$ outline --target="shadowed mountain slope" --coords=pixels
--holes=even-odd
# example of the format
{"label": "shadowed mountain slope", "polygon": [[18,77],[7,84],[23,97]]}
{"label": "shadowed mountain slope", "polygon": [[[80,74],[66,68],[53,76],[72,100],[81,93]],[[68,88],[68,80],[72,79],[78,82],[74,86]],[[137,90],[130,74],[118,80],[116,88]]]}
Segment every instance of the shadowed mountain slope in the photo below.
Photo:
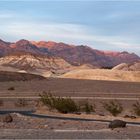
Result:
{"label": "shadowed mountain slope", "polygon": [[9,81],[24,81],[37,80],[41,80],[46,79],[44,77],[37,75],[24,73],[12,72],[0,71],[0,82]]}

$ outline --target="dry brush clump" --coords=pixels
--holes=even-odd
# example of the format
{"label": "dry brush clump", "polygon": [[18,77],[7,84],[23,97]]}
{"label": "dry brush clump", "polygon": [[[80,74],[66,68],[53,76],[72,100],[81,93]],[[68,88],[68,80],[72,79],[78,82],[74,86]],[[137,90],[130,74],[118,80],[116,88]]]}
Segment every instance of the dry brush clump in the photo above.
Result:
{"label": "dry brush clump", "polygon": [[119,102],[115,101],[111,101],[108,103],[102,103],[104,108],[114,116],[116,116],[122,112],[123,111],[123,107],[122,106]]}
{"label": "dry brush clump", "polygon": [[28,105],[26,100],[24,99],[19,99],[15,102],[15,106],[20,107],[24,107]]}
{"label": "dry brush clump", "polygon": [[92,113],[90,112],[95,112],[95,105],[92,105],[88,103],[90,102],[86,101],[84,105],[81,107],[80,108],[82,111],[87,113],[88,114]]}
{"label": "dry brush clump", "polygon": [[87,102],[83,105],[82,106],[78,104],[73,100],[69,97],[63,98],[65,97],[58,97],[54,96],[49,92],[50,93],[46,93],[44,92],[41,96],[40,94],[41,100],[41,101],[51,109],[55,109],[59,111],[61,113],[75,113],[83,111],[87,113],[95,112],[94,111],[93,106],[91,105]]}
{"label": "dry brush clump", "polygon": [[57,109],[59,112],[64,113],[71,113],[76,112],[78,111],[78,107],[74,101],[69,97],[65,98],[61,97],[56,97],[49,93],[48,94],[46,93],[42,95],[39,96],[41,97],[41,101],[50,108],[53,109]]}
{"label": "dry brush clump", "polygon": [[133,104],[133,108],[136,115],[140,116],[140,103],[138,102],[137,102]]}

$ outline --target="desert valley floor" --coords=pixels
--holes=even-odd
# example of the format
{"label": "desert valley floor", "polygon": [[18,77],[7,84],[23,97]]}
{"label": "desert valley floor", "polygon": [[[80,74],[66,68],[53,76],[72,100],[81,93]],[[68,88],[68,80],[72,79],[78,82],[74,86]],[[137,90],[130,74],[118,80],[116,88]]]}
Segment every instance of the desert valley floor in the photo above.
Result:
{"label": "desert valley floor", "polygon": [[[34,113],[40,115],[46,115],[46,118],[28,116],[27,114],[12,113],[13,119],[14,119],[12,123],[6,123],[0,122],[0,127],[1,131],[0,134],[0,138],[31,138],[49,138],[56,138],[60,139],[65,138],[82,138],[86,139],[91,138],[119,138],[117,139],[126,138],[140,138],[140,133],[139,135],[140,127],[140,117],[132,118],[125,118],[126,115],[133,116],[132,104],[139,100],[140,96],[140,82],[127,82],[111,81],[89,80],[77,80],[73,79],[53,78],[48,78],[45,80],[18,81],[11,81],[0,82],[0,100],[4,100],[4,105],[0,107],[0,111],[3,112],[5,109],[7,112],[12,111],[27,111],[34,110]],[[64,97],[70,97],[77,102],[81,103],[87,101],[96,106],[96,112],[88,115],[84,113],[80,114],[62,114],[55,111],[51,112],[44,107],[38,105],[38,101],[40,97],[39,94],[42,94],[44,92],[50,92],[54,95]],[[104,110],[102,106],[102,102],[108,102],[112,100],[116,100],[123,105],[124,110],[118,117],[114,117]],[[115,119],[119,119],[124,120],[128,122],[135,122],[136,124],[128,123],[126,128],[108,129],[108,122]],[[25,99],[29,104],[25,107],[16,107],[15,102],[20,99]],[[103,121],[82,120],[79,119],[90,119],[101,120]],[[11,87],[14,87],[14,90],[7,90]],[[73,120],[73,118],[77,118],[80,120]],[[49,117],[53,116],[54,118]]]}

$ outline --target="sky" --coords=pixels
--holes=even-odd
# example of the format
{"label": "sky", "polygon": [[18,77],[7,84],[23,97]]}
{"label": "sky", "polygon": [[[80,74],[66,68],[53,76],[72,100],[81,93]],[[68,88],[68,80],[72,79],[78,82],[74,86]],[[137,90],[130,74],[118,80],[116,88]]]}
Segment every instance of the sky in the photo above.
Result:
{"label": "sky", "polygon": [[120,51],[124,51],[133,52],[140,55],[140,1],[117,1],[113,1],[81,0],[33,0],[0,0],[0,39],[7,41],[14,42],[18,40],[23,39],[41,41],[41,40],[50,41],[63,42],[71,44],[80,45],[87,45],[93,48],[101,50]]}

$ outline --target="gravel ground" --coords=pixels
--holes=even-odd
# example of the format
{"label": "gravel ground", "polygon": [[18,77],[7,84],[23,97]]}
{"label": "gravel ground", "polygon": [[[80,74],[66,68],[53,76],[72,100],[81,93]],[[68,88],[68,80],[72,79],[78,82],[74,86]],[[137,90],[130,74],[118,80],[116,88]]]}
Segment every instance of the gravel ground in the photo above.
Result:
{"label": "gravel ground", "polygon": [[47,119],[41,118],[36,118],[24,116],[16,113],[14,113],[12,114],[13,118],[13,122],[9,123],[5,123],[1,121],[0,124],[0,129],[45,129],[49,130],[56,129],[91,129],[91,130],[95,128],[98,129],[103,129],[107,128],[107,124],[99,123],[94,123],[96,122],[90,123],[92,122],[79,121],[63,120],[49,119],[45,118]]}
{"label": "gravel ground", "polygon": [[92,138],[99,139],[137,139],[135,138],[140,139],[140,126],[133,126],[127,125],[127,127],[125,128],[119,128],[112,130],[108,128],[108,123],[90,122],[80,121],[62,120],[38,118],[29,117],[25,116],[15,113],[12,113],[14,114],[11,114],[14,120],[10,123],[4,123],[0,120],[0,139],[5,139],[3,138],[10,139],[59,139],[94,139]]}
{"label": "gravel ground", "polygon": [[131,133],[129,132],[117,131],[99,131],[83,132],[85,131],[78,132],[74,131],[76,132],[71,131],[65,132],[53,131],[55,130],[50,131],[42,129],[37,130],[27,129],[14,129],[16,130],[10,129],[4,129],[0,131],[0,138],[3,139],[139,139],[140,137],[140,133],[138,132]]}

